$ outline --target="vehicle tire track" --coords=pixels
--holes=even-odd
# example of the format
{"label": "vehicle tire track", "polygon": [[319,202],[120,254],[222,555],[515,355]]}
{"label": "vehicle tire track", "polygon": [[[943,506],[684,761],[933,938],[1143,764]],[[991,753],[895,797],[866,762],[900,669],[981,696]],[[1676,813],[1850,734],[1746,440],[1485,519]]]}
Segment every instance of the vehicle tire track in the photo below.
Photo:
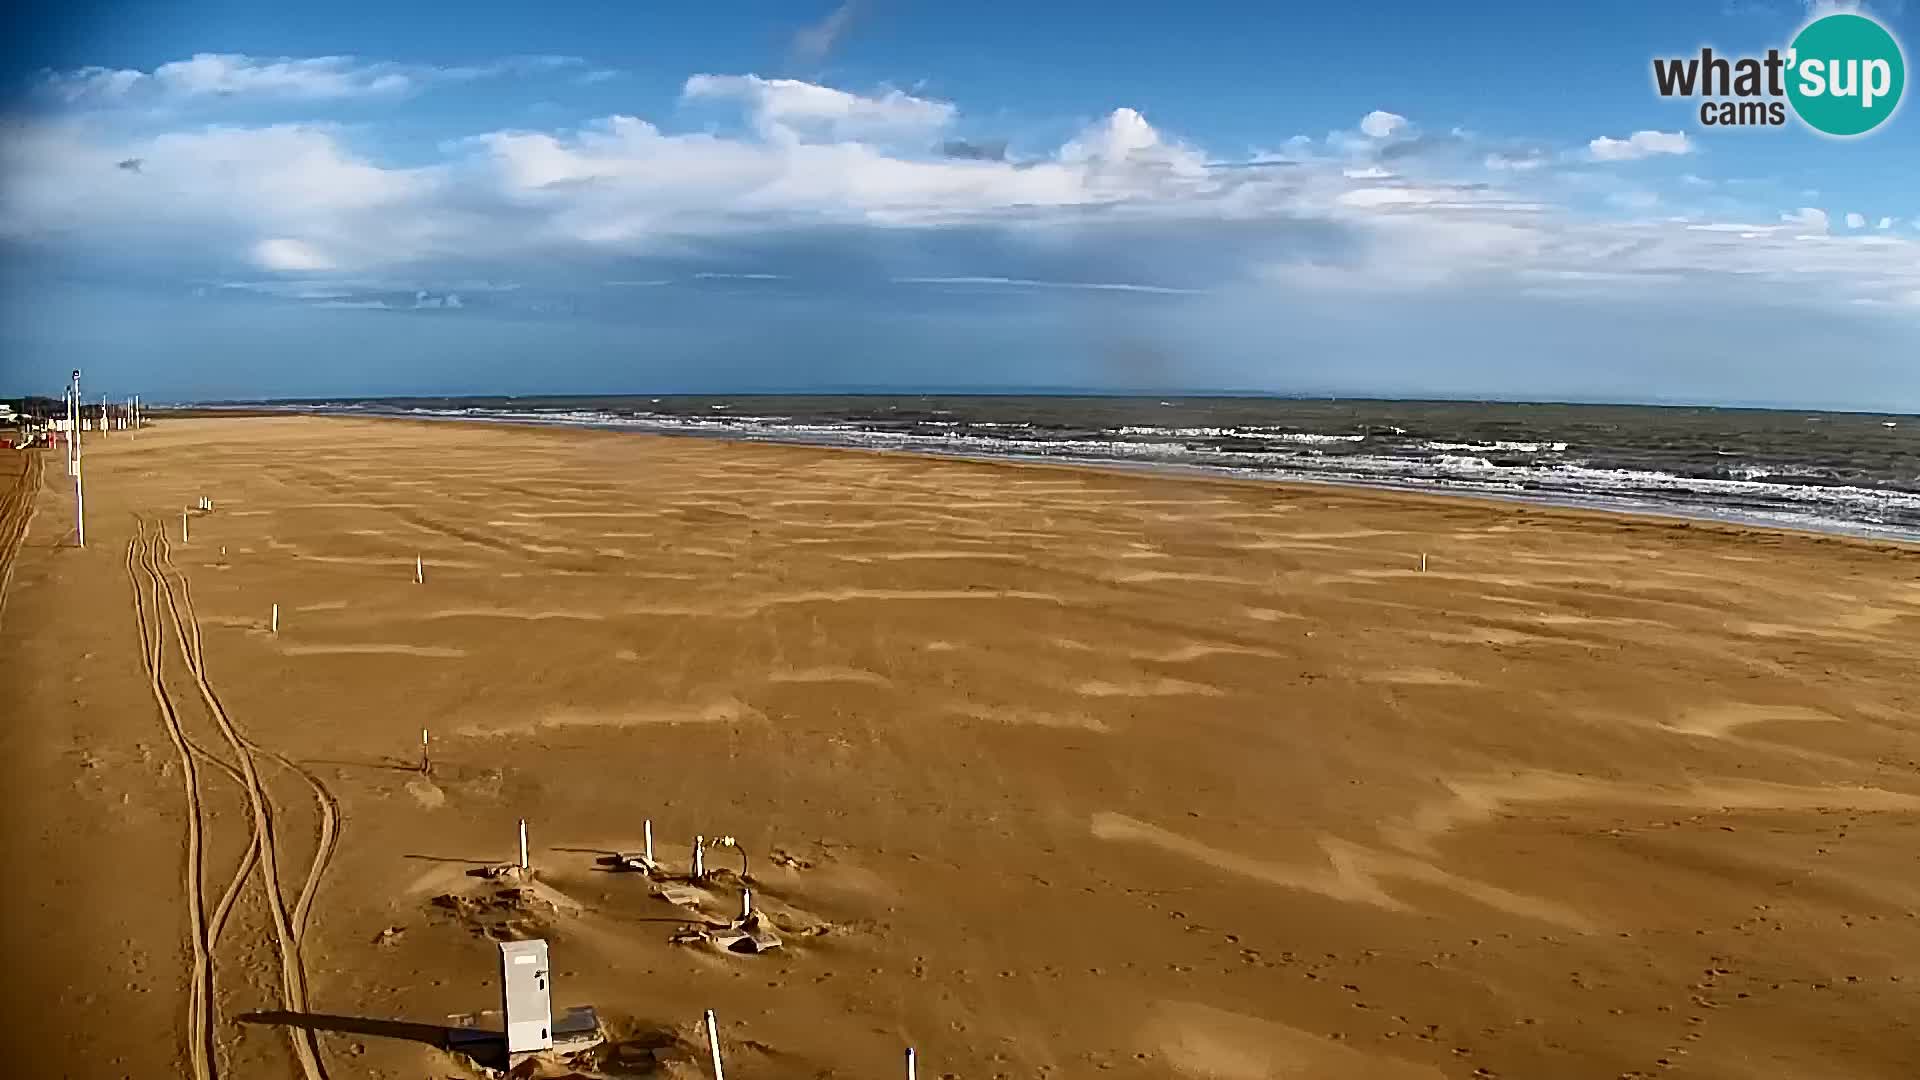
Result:
{"label": "vehicle tire track", "polygon": [[[288,912],[281,886],[278,843],[274,828],[274,808],[257,769],[253,745],[238,731],[207,678],[199,645],[198,619],[190,618],[182,599],[188,587],[184,575],[172,564],[170,543],[160,534],[151,552],[167,608],[183,657],[203,700],[238,761],[253,819],[253,832],[258,851],[258,864],[273,926],[279,965],[283,1004],[289,1012],[308,1013],[307,978],[298,929],[302,927],[321,873],[330,857],[337,828],[337,808],[330,796],[320,796],[321,834],[313,864],[294,910],[298,917]],[[296,1061],[307,1080],[326,1080],[316,1036],[310,1029],[290,1025],[286,1029]],[[279,755],[269,753],[323,791],[319,781]]]}
{"label": "vehicle tire track", "polygon": [[[242,742],[251,751],[264,754],[305,782],[313,792],[320,817],[320,833],[312,863],[293,911],[293,935],[302,947],[303,967],[299,975],[305,988],[304,956],[304,933],[320,883],[337,847],[340,814],[338,801],[319,778],[287,757],[242,735]],[[194,664],[204,672],[204,657],[201,641],[201,626],[193,603],[190,582],[176,570],[181,591],[180,596],[191,632],[191,649]]]}
{"label": "vehicle tire track", "polygon": [[23,543],[36,507],[37,492],[42,482],[43,467],[42,453],[38,451],[22,451],[17,453],[21,462],[12,484],[0,498],[0,623],[4,620],[6,597],[13,573],[15,558]]}
{"label": "vehicle tire track", "polygon": [[[178,756],[183,779],[187,813],[186,878],[192,960],[189,982],[188,1055],[193,1080],[213,1080],[214,1043],[211,951],[202,884],[204,854],[202,793],[195,757],[160,677],[165,635],[158,611],[161,586],[148,561],[149,551],[143,522],[128,545],[125,564],[140,632],[143,662],[149,675],[151,691]],[[151,592],[145,598],[135,560],[148,575]]]}

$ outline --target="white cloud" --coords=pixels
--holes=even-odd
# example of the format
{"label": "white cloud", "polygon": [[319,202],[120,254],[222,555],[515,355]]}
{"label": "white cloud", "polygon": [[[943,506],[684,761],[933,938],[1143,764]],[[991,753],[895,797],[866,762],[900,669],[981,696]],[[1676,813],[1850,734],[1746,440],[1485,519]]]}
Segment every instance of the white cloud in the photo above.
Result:
{"label": "white cloud", "polygon": [[1877,228],[1881,230],[1886,230],[1891,228],[1894,224],[1894,218],[1887,216],[1882,216],[1877,223]]}
{"label": "white cloud", "polygon": [[956,110],[951,104],[915,97],[893,89],[878,96],[865,96],[798,80],[725,75],[697,74],[685,81],[683,99],[732,100],[744,103],[763,137],[823,141],[887,139],[893,137],[924,137],[950,123]]}
{"label": "white cloud", "polygon": [[1491,170],[1498,171],[1527,172],[1540,168],[1548,163],[1547,157],[1534,151],[1523,155],[1515,155],[1499,152],[1487,154],[1484,160],[1485,167]]}
{"label": "white cloud", "polygon": [[409,76],[386,65],[363,65],[348,57],[262,60],[235,54],[199,54],[190,59],[161,65],[151,78],[181,95],[273,96],[316,99],[402,94],[414,86]]}
{"label": "white cloud", "polygon": [[325,271],[335,269],[336,265],[333,261],[306,242],[294,238],[278,237],[260,241],[253,249],[253,260],[260,268],[272,271]]}
{"label": "white cloud", "polygon": [[1130,292],[1175,295],[1197,295],[1200,290],[1129,283],[1056,281],[990,276],[950,276],[946,277],[906,277],[893,279],[894,283],[957,286],[978,286]]}
{"label": "white cloud", "polygon": [[318,309],[357,310],[395,310],[391,305],[384,301],[378,300],[325,300],[308,306]]}
{"label": "white cloud", "polygon": [[148,76],[141,71],[90,66],[66,72],[47,72],[43,74],[44,85],[51,93],[65,101],[71,103],[90,98],[119,99]]}
{"label": "white cloud", "polygon": [[1851,212],[1846,215],[1845,220],[1848,227],[1852,229],[1860,229],[1865,227],[1867,223],[1866,219],[1863,215],[1856,212]]}
{"label": "white cloud", "polygon": [[439,67],[367,60],[350,56],[264,58],[235,53],[199,53],[187,59],[169,62],[148,71],[94,67],[43,73],[43,85],[51,94],[71,104],[113,104],[142,95],[170,101],[216,98],[319,101],[406,95],[431,84],[555,70],[581,65],[580,59],[561,56],[519,56],[481,66]]}
{"label": "white cloud", "polygon": [[[397,167],[355,147],[364,130],[300,124],[150,130],[171,121],[159,111],[87,112],[0,129],[0,239],[116,260],[131,252],[198,259],[213,282],[251,266],[297,289],[267,294],[308,302],[384,300],[390,307],[458,307],[454,281],[482,281],[509,265],[578,263],[634,286],[686,279],[685,272],[633,260],[661,254],[718,267],[786,266],[750,260],[754,241],[830,236],[963,224],[1020,252],[1107,252],[1109,243],[1146,257],[1208,261],[1237,284],[1280,282],[1292,288],[1417,289],[1481,280],[1524,289],[1635,289],[1651,282],[1730,280],[1756,289],[1773,282],[1798,302],[1844,283],[1849,297],[1885,297],[1920,288],[1920,247],[1911,233],[1829,239],[1826,214],[1811,207],[1756,226],[1774,213],[1726,198],[1725,220],[1635,220],[1661,188],[1651,181],[1627,190],[1613,173],[1585,169],[1593,185],[1544,184],[1530,172],[1566,159],[1456,133],[1445,155],[1382,153],[1415,144],[1403,119],[1365,145],[1354,129],[1322,144],[1289,142],[1283,159],[1214,160],[1129,107],[1116,108],[1049,153],[955,159],[939,152],[958,121],[955,106],[888,89],[866,95],[794,80],[709,75],[687,80],[688,100],[738,108],[743,124],[674,132],[635,116],[612,116],[572,130],[498,130],[449,143],[434,163]],[[918,285],[1183,294],[1124,268],[1094,276],[1078,255],[1071,265],[989,264],[1006,276],[944,276],[950,265],[899,266]],[[1629,203],[1603,222],[1544,200],[1560,191]],[[1600,153],[1663,153],[1686,136],[1641,131]],[[408,282],[378,290],[328,291],[324,282],[353,274]],[[109,86],[111,71],[87,76]]]}
{"label": "white cloud", "polygon": [[1408,124],[1407,118],[1397,114],[1380,110],[1374,110],[1366,115],[1360,122],[1360,129],[1366,136],[1378,139],[1390,137],[1404,129]]}
{"label": "white cloud", "polygon": [[1643,130],[1634,133],[1624,140],[1601,136],[1590,141],[1588,148],[1592,160],[1608,162],[1636,160],[1656,155],[1682,155],[1692,153],[1696,148],[1685,132],[1663,132],[1652,130]]}
{"label": "white cloud", "polygon": [[1828,232],[1830,227],[1830,218],[1826,211],[1816,208],[1804,207],[1794,211],[1781,214],[1781,221],[1787,225],[1807,231],[1824,234]]}
{"label": "white cloud", "polygon": [[1207,169],[1204,154],[1164,137],[1136,110],[1123,107],[1114,110],[1104,121],[1097,123],[1063,146],[1057,156],[1060,161],[1071,165],[1117,167],[1134,166],[1157,167],[1188,176],[1202,175]]}

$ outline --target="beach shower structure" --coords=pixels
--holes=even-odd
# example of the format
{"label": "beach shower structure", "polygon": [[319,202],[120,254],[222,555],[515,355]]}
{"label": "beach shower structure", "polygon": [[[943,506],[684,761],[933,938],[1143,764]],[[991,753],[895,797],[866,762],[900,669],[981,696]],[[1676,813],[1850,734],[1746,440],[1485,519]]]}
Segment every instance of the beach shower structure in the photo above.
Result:
{"label": "beach shower structure", "polygon": [[541,939],[500,943],[501,982],[505,1023],[506,1048],[509,1055],[550,1050],[553,1046],[549,956],[547,942]]}
{"label": "beach shower structure", "polygon": [[448,1031],[447,1047],[510,1069],[534,1054],[572,1054],[598,1045],[604,1040],[595,1006],[570,1006],[558,1017],[553,1016],[549,943],[541,938],[499,943],[501,1010],[503,1029],[490,1029],[475,1022],[492,1011],[460,1018],[460,1025]]}

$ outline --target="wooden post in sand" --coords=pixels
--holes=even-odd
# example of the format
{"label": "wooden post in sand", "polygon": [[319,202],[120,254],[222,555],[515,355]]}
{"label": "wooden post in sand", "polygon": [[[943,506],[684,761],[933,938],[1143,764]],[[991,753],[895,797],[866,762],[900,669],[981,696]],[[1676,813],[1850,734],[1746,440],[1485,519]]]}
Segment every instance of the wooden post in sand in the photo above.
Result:
{"label": "wooden post in sand", "polygon": [[744,922],[752,917],[753,913],[751,892],[750,888],[743,888],[742,892],[740,920]]}
{"label": "wooden post in sand", "polygon": [[423,562],[420,556],[416,554],[416,569],[415,584],[424,584],[424,571]]}
{"label": "wooden post in sand", "polygon": [[650,868],[655,865],[653,835],[650,819],[646,819],[643,826],[644,838],[644,857],[647,864]]}
{"label": "wooden post in sand", "polygon": [[183,508],[182,517],[182,543],[185,544],[189,542],[189,527],[188,523],[189,511]]}
{"label": "wooden post in sand", "polygon": [[715,1080],[724,1080],[723,1066],[717,1038],[717,1027],[713,1011],[705,1010],[705,1024],[713,1071]]}
{"label": "wooden post in sand", "polygon": [[423,775],[430,775],[431,766],[428,728],[423,728],[421,734],[421,763],[420,770]]}
{"label": "wooden post in sand", "polygon": [[1424,574],[1427,570],[1427,555],[1423,552],[1420,558],[1420,572]]}
{"label": "wooden post in sand", "polygon": [[276,603],[272,605],[271,622],[271,632],[277,635],[278,627],[278,605]]}
{"label": "wooden post in sand", "polygon": [[906,1080],[916,1080],[916,1056],[915,1051],[912,1047],[908,1047],[905,1052],[906,1064]]}
{"label": "wooden post in sand", "polygon": [[530,870],[527,839],[527,827],[525,819],[519,819],[519,868],[523,873]]}
{"label": "wooden post in sand", "polygon": [[697,835],[695,844],[693,848],[692,861],[691,879],[695,881],[703,881],[705,877],[704,858],[704,835]]}

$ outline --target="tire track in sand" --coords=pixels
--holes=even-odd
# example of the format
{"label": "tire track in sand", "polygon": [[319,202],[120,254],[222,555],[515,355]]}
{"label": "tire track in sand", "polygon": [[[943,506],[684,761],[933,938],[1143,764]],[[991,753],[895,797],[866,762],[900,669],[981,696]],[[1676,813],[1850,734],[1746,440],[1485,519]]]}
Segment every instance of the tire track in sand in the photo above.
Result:
{"label": "tire track in sand", "polygon": [[[263,749],[240,733],[214,691],[206,674],[198,620],[193,614],[188,580],[171,561],[171,546],[161,530],[149,550],[149,564],[159,583],[182,655],[203,700],[237,760],[251,811],[260,875],[274,929],[283,1005],[289,1012],[308,1013],[308,983],[301,943],[318,885],[337,844],[338,804],[319,779],[282,755]],[[281,886],[279,845],[274,826],[274,809],[254,758],[257,751],[302,777],[315,792],[320,815],[319,837],[313,860],[291,913],[287,907]],[[286,1030],[297,1064],[306,1080],[326,1080],[317,1038],[312,1030],[289,1025]]]}
{"label": "tire track in sand", "polygon": [[7,593],[13,573],[15,558],[22,545],[35,509],[37,493],[42,481],[43,464],[41,451],[22,451],[17,453],[20,463],[12,483],[0,497],[0,620],[3,620]]}
{"label": "tire track in sand", "polygon": [[[211,946],[202,883],[204,857],[202,792],[195,757],[160,677],[164,638],[158,610],[161,584],[151,565],[150,546],[142,522],[127,547],[125,567],[132,590],[136,617],[139,623],[143,663],[149,675],[151,692],[177,754],[182,773],[187,813],[186,879],[192,960],[189,978],[188,1025],[188,1058],[194,1080],[210,1080],[214,1077]],[[149,592],[143,593],[140,571],[145,571]]]}
{"label": "tire track in sand", "polygon": [[[304,933],[320,883],[338,845],[340,812],[337,799],[317,776],[278,752],[254,742],[243,735],[242,741],[249,751],[263,753],[289,772],[299,777],[313,791],[320,816],[320,833],[313,859],[293,912],[293,927],[295,940],[304,944]],[[190,642],[194,665],[204,672],[201,625],[193,604],[190,581],[176,570],[183,605],[191,632]],[[300,976],[304,994],[305,978],[304,956]],[[236,780],[240,779],[240,773],[233,771]]]}

